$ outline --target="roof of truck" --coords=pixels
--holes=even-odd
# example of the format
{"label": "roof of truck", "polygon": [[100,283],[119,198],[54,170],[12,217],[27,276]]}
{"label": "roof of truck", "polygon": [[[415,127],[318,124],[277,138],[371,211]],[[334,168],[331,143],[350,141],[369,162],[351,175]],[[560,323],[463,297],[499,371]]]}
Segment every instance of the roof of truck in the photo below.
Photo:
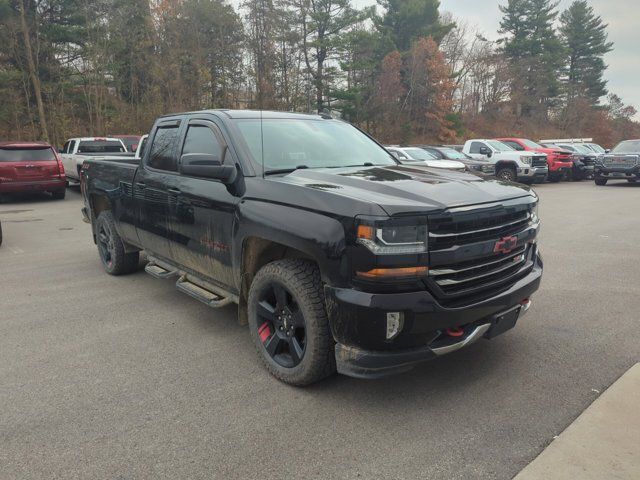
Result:
{"label": "roof of truck", "polygon": [[331,115],[308,113],[302,113],[278,111],[256,110],[243,110],[221,109],[209,109],[207,110],[184,112],[164,115],[161,117],[170,117],[179,115],[208,113],[213,114],[223,114],[232,119],[252,119],[267,118],[271,119],[276,118],[305,119],[315,118],[318,119],[331,119]]}
{"label": "roof of truck", "polygon": [[27,142],[13,141],[15,142],[8,141],[0,142],[0,147],[11,148],[30,148],[47,147],[51,147],[50,143],[42,142]]}

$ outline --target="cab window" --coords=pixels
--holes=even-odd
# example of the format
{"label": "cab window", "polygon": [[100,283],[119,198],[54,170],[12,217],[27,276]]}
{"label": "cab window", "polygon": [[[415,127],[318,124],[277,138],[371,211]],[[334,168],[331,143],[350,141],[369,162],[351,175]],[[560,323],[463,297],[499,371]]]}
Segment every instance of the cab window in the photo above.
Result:
{"label": "cab window", "polygon": [[178,163],[175,153],[178,134],[178,126],[172,126],[166,127],[159,127],[156,131],[155,135],[151,144],[151,148],[148,163],[149,167],[156,169],[174,172],[178,172]]}

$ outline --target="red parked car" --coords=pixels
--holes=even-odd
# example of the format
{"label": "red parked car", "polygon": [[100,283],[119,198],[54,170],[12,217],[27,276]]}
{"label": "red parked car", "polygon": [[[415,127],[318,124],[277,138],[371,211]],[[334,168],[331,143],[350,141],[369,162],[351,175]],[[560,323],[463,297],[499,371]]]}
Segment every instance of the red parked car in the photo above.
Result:
{"label": "red parked car", "polygon": [[548,176],[549,181],[556,182],[564,178],[571,173],[573,166],[572,158],[572,153],[561,148],[548,148],[538,144],[531,140],[520,138],[497,138],[496,140],[506,144],[519,151],[531,151],[539,153],[546,153],[549,171]]}
{"label": "red parked car", "polygon": [[109,135],[110,138],[117,138],[121,140],[125,145],[128,151],[135,152],[140,141],[141,137],[140,135]]}
{"label": "red parked car", "polygon": [[29,192],[48,192],[56,199],[64,199],[66,190],[66,179],[64,169],[60,158],[55,150],[48,143],[32,142],[1,142],[0,147],[0,194],[24,193]]}

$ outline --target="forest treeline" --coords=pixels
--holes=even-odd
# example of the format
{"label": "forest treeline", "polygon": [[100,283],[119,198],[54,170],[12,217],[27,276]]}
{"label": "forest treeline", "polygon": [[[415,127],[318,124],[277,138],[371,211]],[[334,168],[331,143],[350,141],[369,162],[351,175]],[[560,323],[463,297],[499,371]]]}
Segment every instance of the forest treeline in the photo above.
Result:
{"label": "forest treeline", "polygon": [[357,9],[350,0],[245,0],[238,5],[221,0],[0,0],[0,139],[43,139],[59,144],[67,137],[88,134],[144,133],[158,114],[208,108],[251,108],[309,112],[327,110],[363,128],[384,142],[456,142],[468,136],[522,135],[532,138],[563,136],[590,136],[608,146],[623,138],[640,137],[640,124],[634,121],[635,109],[606,88],[606,55],[616,47],[607,38],[607,26],[587,1],[576,0],[563,12],[554,0],[501,0],[501,26],[494,42],[464,20],[442,12],[438,0],[379,0],[376,7]]}

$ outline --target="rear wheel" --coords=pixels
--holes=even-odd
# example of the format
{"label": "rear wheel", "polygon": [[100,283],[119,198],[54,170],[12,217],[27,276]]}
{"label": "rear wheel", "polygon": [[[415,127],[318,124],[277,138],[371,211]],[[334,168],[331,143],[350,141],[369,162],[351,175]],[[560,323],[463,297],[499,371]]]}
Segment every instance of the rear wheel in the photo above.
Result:
{"label": "rear wheel", "polygon": [[250,332],[260,357],[267,369],[276,377],[286,383],[299,386],[311,384],[335,372],[335,361],[333,343],[325,308],[323,288],[318,267],[311,262],[299,259],[286,259],[269,263],[258,271],[251,285],[248,297],[248,312]]}
{"label": "rear wheel", "polygon": [[100,258],[107,273],[114,275],[120,275],[130,273],[137,269],[139,260],[139,252],[135,252],[127,253],[123,242],[116,229],[114,220],[111,211],[103,211],[98,217],[96,224],[96,240]]}
{"label": "rear wheel", "polygon": [[504,167],[506,168],[501,168],[497,171],[496,176],[500,179],[505,181],[514,182],[516,179],[516,173],[514,169],[509,167]]}
{"label": "rear wheel", "polygon": [[51,192],[52,198],[57,200],[61,200],[65,198],[66,193],[66,189],[62,189],[60,190],[59,190]]}
{"label": "rear wheel", "polygon": [[599,186],[603,186],[607,184],[608,179],[604,178],[595,178],[595,184]]}

